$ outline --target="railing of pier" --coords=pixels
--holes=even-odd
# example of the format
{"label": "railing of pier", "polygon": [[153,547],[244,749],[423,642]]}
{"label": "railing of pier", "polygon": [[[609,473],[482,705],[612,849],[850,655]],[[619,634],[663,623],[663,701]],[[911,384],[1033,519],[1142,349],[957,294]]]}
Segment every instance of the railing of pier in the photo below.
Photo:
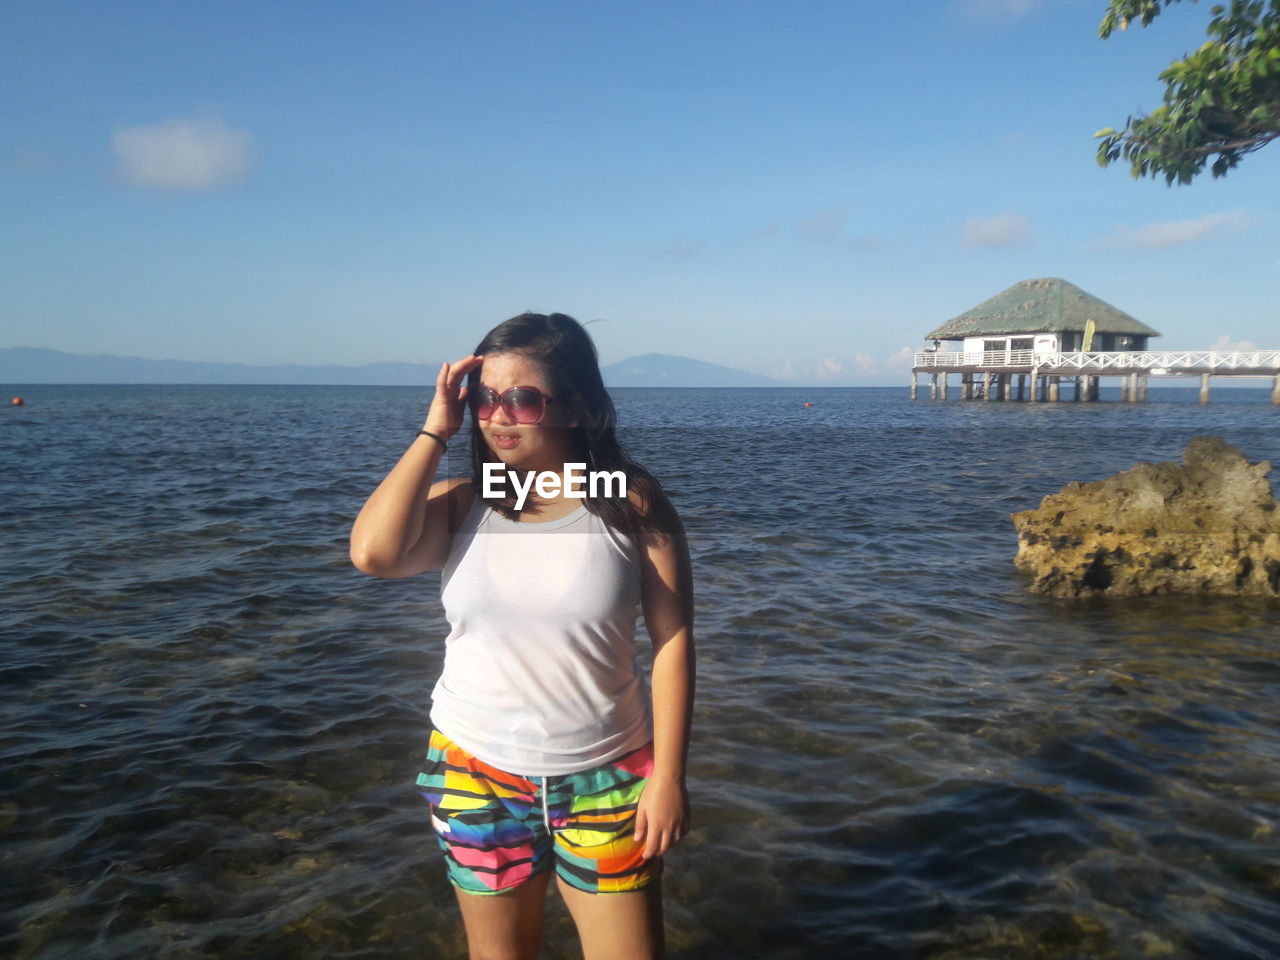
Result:
{"label": "railing of pier", "polygon": [[1078,371],[1162,370],[1168,373],[1200,373],[1227,372],[1233,369],[1264,370],[1280,370],[1280,350],[1230,351],[1055,352],[1019,350],[1013,351],[959,352],[927,351],[915,354],[914,363],[915,367],[1036,367],[1045,372],[1063,368]]}

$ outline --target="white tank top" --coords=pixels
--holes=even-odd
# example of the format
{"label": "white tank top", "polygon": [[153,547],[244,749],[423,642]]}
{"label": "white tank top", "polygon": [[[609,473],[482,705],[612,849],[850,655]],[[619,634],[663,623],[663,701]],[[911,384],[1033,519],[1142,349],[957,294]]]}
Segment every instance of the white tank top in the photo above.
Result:
{"label": "white tank top", "polygon": [[634,539],[613,529],[583,507],[562,518],[542,523],[523,523],[507,519],[477,499],[454,538],[442,575],[442,601],[451,632],[447,638],[444,669],[432,693],[431,721],[443,734],[483,761],[508,772],[534,777],[578,773],[641,747],[653,737],[648,693],[634,640],[641,585],[640,553]]}

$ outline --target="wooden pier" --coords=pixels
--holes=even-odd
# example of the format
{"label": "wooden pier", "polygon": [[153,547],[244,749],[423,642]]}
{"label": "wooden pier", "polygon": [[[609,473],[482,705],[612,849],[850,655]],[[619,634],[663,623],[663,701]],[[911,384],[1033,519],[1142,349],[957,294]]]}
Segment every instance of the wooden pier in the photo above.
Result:
{"label": "wooden pier", "polygon": [[1268,378],[1272,381],[1272,402],[1280,406],[1280,350],[1223,352],[1217,351],[1160,351],[1063,352],[1039,350],[998,350],[971,353],[926,351],[915,354],[912,370],[911,400],[917,399],[920,373],[930,374],[930,398],[947,401],[949,374],[960,374],[961,399],[1024,400],[1031,402],[1060,402],[1064,381],[1073,388],[1072,401],[1096,401],[1102,377],[1119,377],[1122,402],[1145,401],[1149,378],[1200,377],[1200,403],[1209,403],[1211,377]]}

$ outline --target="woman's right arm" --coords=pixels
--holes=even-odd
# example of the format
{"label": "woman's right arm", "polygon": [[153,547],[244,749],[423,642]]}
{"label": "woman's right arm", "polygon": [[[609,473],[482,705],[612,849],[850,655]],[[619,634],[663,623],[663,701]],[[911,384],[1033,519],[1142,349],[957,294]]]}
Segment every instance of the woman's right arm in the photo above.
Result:
{"label": "woman's right arm", "polygon": [[[355,566],[364,573],[385,578],[401,578],[442,567],[447,559],[451,533],[450,516],[467,484],[462,478],[433,482],[445,449],[442,444],[431,437],[420,434],[366,502],[353,524],[350,540],[350,556]],[[423,428],[447,440],[459,432],[467,390],[463,384],[468,373],[482,363],[482,358],[472,355],[451,364],[443,364],[437,378],[435,393]]]}

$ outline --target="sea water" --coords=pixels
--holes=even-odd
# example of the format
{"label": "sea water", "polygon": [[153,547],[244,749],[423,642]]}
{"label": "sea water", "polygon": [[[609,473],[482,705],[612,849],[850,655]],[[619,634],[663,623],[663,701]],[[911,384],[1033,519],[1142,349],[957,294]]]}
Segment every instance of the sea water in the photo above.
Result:
{"label": "sea water", "polygon": [[[1202,598],[1069,602],[1030,596],[1011,562],[1017,539],[1008,517],[1072,480],[1096,480],[1142,461],[1176,460],[1193,434],[1218,433],[1254,460],[1280,459],[1280,415],[1263,390],[1218,390],[1207,407],[1189,390],[1151,391],[1147,404],[910,403],[905,389],[617,390],[623,441],[663,482],[687,526],[697,592],[698,687],[689,775],[695,829],[668,859],[664,882],[671,956],[690,958],[1261,958],[1280,954],[1280,603]],[[26,405],[0,414],[0,689],[0,954],[17,958],[408,958],[464,955],[460,921],[415,778],[445,631],[435,574],[388,582],[360,575],[346,557],[351,520],[422,424],[428,397],[415,387],[25,386]],[[544,957],[578,956],[569,916],[551,900]]]}

